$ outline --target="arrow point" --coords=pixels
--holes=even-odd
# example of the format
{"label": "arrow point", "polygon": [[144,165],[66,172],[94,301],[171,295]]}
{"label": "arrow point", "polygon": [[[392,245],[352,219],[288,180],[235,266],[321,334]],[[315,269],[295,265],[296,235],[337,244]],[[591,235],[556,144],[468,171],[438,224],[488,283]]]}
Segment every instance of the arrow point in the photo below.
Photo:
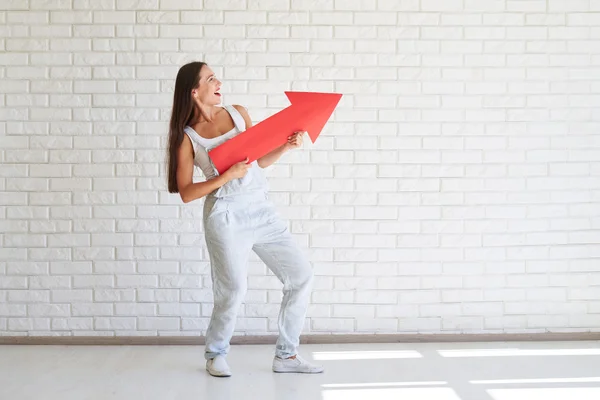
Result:
{"label": "arrow point", "polygon": [[332,110],[336,107],[342,96],[342,94],[338,93],[305,92],[291,91],[287,91],[283,93],[285,93],[289,100],[293,105],[311,104],[313,108],[314,107],[326,107]]}
{"label": "arrow point", "polygon": [[339,93],[302,92],[287,91],[284,92],[292,104],[292,107],[302,107],[302,109],[311,114],[312,120],[305,128],[308,132],[310,139],[314,143],[320,134],[322,129],[330,117],[343,95]]}

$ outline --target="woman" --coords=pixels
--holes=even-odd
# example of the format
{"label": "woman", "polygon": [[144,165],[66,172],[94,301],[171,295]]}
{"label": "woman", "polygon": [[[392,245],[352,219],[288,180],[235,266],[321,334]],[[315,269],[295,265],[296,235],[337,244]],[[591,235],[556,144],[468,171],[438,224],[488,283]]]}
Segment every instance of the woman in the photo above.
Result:
{"label": "woman", "polygon": [[[213,376],[232,376],[225,358],[229,350],[237,313],[246,291],[248,258],[252,249],[283,283],[283,298],[278,320],[279,332],[273,366],[273,372],[320,373],[324,368],[309,363],[296,354],[309,300],[313,276],[309,262],[295,243],[286,225],[277,215],[273,204],[268,200],[266,179],[262,169],[274,163],[287,151],[301,146],[304,132],[297,132],[288,138],[287,143],[252,163],[245,161],[239,162],[222,174],[215,169],[208,155],[208,151],[237,135],[251,126],[251,120],[245,108],[237,105],[221,107],[220,82],[208,65],[202,62],[192,62],[181,67],[176,78],[173,107],[170,125],[168,151],[168,188],[170,193],[179,193],[184,203],[205,197],[203,218],[206,241],[210,258],[214,300],[214,307],[206,335],[206,369]],[[205,182],[192,183],[194,165],[201,168],[206,178]]]}

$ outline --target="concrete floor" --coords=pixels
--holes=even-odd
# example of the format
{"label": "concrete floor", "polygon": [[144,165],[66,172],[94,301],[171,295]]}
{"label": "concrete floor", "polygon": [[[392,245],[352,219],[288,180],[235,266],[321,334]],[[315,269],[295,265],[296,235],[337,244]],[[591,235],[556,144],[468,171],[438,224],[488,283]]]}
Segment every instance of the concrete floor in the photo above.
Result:
{"label": "concrete floor", "polygon": [[42,400],[139,400],[225,399],[296,400],[355,400],[359,399],[380,400],[600,400],[600,341],[582,341],[578,342],[371,344],[303,345],[299,353],[326,366],[326,373],[318,375],[278,374],[271,373],[273,347],[261,345],[233,346],[228,359],[234,375],[230,378],[213,378],[205,372],[201,346],[0,346],[0,400]]}

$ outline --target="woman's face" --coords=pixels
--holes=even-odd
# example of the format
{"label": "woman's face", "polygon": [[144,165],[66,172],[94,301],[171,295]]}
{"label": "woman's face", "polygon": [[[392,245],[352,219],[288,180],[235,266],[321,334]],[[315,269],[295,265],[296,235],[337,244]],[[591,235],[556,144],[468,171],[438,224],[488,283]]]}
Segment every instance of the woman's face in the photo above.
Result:
{"label": "woman's face", "polygon": [[220,91],[221,87],[221,81],[218,80],[212,70],[208,65],[204,65],[201,69],[199,73],[200,78],[198,87],[192,90],[192,96],[203,105],[210,106],[219,105],[221,102],[221,95]]}

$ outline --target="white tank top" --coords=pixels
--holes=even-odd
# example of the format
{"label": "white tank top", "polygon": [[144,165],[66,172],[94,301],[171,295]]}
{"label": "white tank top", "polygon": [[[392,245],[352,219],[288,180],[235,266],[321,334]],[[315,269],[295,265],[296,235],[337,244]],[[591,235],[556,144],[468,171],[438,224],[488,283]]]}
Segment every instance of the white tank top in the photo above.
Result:
{"label": "white tank top", "polygon": [[[191,140],[194,152],[194,165],[200,168],[207,180],[213,179],[219,174],[208,154],[209,151],[243,132],[246,127],[244,118],[235,107],[229,105],[223,107],[231,116],[235,125],[233,129],[226,133],[217,137],[208,139],[201,137],[191,126],[186,126],[184,131]],[[217,197],[223,197],[236,194],[257,191],[268,191],[268,186],[267,181],[263,171],[255,160],[248,172],[244,177],[230,181],[211,194]]]}

